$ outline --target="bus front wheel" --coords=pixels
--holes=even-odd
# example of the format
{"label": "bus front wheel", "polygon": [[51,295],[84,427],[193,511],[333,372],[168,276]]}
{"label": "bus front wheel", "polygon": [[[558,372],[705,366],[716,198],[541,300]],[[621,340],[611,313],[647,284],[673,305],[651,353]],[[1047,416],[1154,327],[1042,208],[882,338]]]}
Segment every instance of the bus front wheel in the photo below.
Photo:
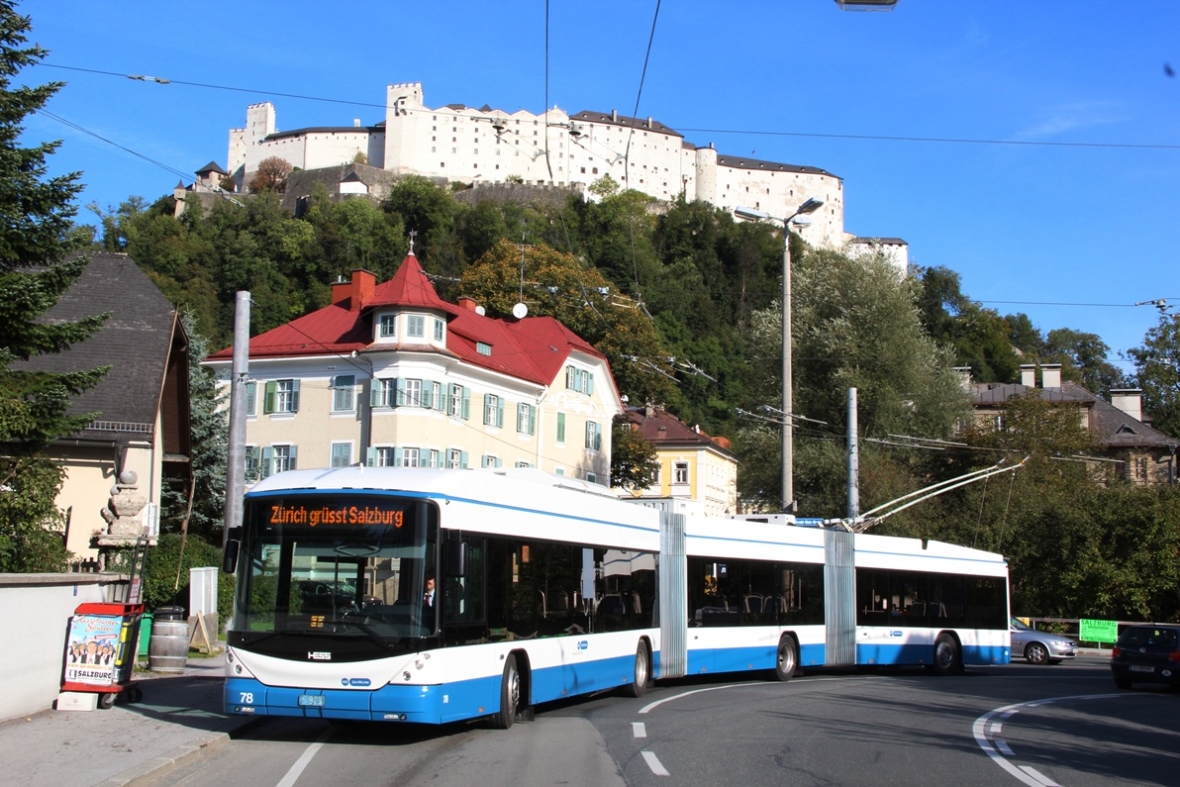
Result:
{"label": "bus front wheel", "polygon": [[650,655],[646,640],[640,640],[637,646],[634,664],[633,678],[632,682],[624,687],[624,693],[634,698],[640,698],[646,691],[650,682]]}
{"label": "bus front wheel", "polygon": [[780,640],[776,654],[775,676],[778,681],[789,681],[797,669],[797,651],[793,637],[784,635]]}
{"label": "bus front wheel", "polygon": [[934,647],[933,670],[937,675],[950,675],[962,671],[961,657],[958,644],[954,638],[948,634],[942,634],[937,637]]}
{"label": "bus front wheel", "polygon": [[521,690],[521,680],[515,654],[508,654],[503,671],[500,698],[500,710],[490,718],[491,726],[497,729],[509,729],[515,720],[520,702]]}

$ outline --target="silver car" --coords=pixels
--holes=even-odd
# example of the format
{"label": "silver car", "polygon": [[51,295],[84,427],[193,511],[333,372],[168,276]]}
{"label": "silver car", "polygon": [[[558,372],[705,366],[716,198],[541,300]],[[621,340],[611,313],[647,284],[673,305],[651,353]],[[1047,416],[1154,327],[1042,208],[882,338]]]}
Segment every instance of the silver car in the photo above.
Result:
{"label": "silver car", "polygon": [[1073,659],[1077,653],[1077,645],[1075,641],[1067,637],[1049,632],[1036,630],[1013,617],[1010,622],[1011,654],[1013,658],[1023,658],[1031,664],[1056,664],[1066,659]]}

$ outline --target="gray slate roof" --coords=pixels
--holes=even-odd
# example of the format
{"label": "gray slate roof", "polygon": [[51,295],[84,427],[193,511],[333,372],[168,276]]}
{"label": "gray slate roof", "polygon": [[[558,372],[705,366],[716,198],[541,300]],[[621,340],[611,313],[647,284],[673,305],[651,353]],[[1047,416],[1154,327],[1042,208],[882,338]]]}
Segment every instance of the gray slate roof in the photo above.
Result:
{"label": "gray slate roof", "polygon": [[86,269],[74,284],[44,316],[46,322],[72,322],[84,317],[110,312],[107,322],[94,336],[62,353],[38,356],[19,367],[59,373],[83,370],[109,364],[112,368],[97,386],[76,399],[70,409],[71,414],[98,412],[94,419],[110,425],[102,430],[86,430],[78,436],[111,440],[115,434],[132,434],[145,438],[153,431],[174,332],[182,329],[177,323],[175,308],[140,268],[126,254],[94,253]]}

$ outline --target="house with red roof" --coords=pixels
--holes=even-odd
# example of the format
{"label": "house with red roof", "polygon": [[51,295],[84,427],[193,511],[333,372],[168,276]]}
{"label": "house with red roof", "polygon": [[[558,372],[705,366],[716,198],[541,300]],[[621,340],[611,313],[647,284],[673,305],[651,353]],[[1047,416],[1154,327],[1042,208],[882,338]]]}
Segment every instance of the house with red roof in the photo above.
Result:
{"label": "house with red roof", "polygon": [[[250,339],[246,439],[247,482],[295,467],[354,465],[465,468],[528,467],[609,485],[611,423],[624,406],[605,357],[553,317],[490,318],[473,301],[443,302],[411,250],[392,278],[380,284],[369,270],[354,270],[350,280],[333,284],[331,304]],[[206,362],[227,386],[232,364],[232,347],[211,355]]]}
{"label": "house with red roof", "polygon": [[627,408],[626,417],[630,428],[638,432],[654,448],[659,466],[657,477],[649,488],[633,490],[633,496],[648,499],[694,500],[699,502],[706,516],[722,516],[737,513],[737,459],[726,437],[708,435],[697,426],[689,426],[664,410],[649,405]]}

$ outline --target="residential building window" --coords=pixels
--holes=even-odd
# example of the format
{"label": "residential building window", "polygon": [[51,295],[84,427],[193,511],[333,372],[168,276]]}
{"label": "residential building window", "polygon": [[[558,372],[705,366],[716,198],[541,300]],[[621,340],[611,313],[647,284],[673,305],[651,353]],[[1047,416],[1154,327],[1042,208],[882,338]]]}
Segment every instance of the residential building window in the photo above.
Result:
{"label": "residential building window", "polygon": [[1146,457],[1139,456],[1134,459],[1134,464],[1135,480],[1142,482],[1146,482],[1148,479],[1148,461]]}
{"label": "residential building window", "polygon": [[246,382],[246,390],[245,413],[247,417],[253,417],[257,415],[257,382]]}
{"label": "residential building window", "polygon": [[442,467],[442,456],[440,451],[436,449],[431,449],[423,453],[423,467],[438,468]]}
{"label": "residential building window", "polygon": [[558,476],[563,476],[565,475],[565,471],[563,467],[558,467],[554,469],[554,474]]}
{"label": "residential building window", "polygon": [[416,448],[407,447],[401,449],[399,465],[403,467],[419,467],[421,455],[420,449]]}
{"label": "residential building window", "polygon": [[477,342],[476,347],[477,353],[487,356],[491,356],[492,352],[492,347],[490,344],[483,342]]}
{"label": "residential building window", "polygon": [[355,410],[355,375],[338,375],[333,378],[333,412],[351,412]]}
{"label": "residential building window", "polygon": [[407,319],[407,336],[413,338],[423,338],[425,335],[425,318],[421,315],[410,315]]}
{"label": "residential building window", "polygon": [[556,440],[557,444],[564,444],[566,440],[566,414],[562,412],[557,413]]}
{"label": "residential building window", "polygon": [[298,412],[300,381],[295,379],[272,380],[266,383],[264,410],[266,414],[279,413],[294,413]]}
{"label": "residential building window", "polygon": [[484,416],[483,423],[490,426],[503,427],[504,403],[504,399],[498,395],[486,394],[484,400]]}
{"label": "residential building window", "polygon": [[380,446],[373,449],[373,458],[372,462],[373,466],[382,467],[390,467],[395,465],[395,449],[390,446]]}
{"label": "residential building window", "polygon": [[261,467],[262,455],[261,449],[255,445],[247,445],[245,448],[245,473],[244,480],[247,482],[252,482],[262,479]]}
{"label": "residential building window", "polygon": [[514,464],[516,468],[527,468],[532,467],[530,463],[526,461],[518,461]]}
{"label": "residential building window", "polygon": [[297,449],[295,445],[287,445],[276,445],[262,449],[262,473],[264,477],[297,468]]}
{"label": "residential building window", "polygon": [[486,454],[481,457],[481,468],[498,468],[502,466],[502,460],[494,455],[488,455]]}
{"label": "residential building window", "polygon": [[673,484],[680,485],[687,485],[689,482],[689,464],[686,462],[675,462],[673,466]]}
{"label": "residential building window", "polygon": [[585,479],[588,482],[593,483],[597,483],[597,474],[593,472],[587,472]]}
{"label": "residential building window", "polygon": [[352,464],[352,444],[349,442],[335,442],[331,444],[331,467],[346,467]]}
{"label": "residential building window", "polygon": [[518,433],[530,435],[535,435],[536,411],[535,406],[520,402],[517,406],[517,423],[516,428]]}
{"label": "residential building window", "polygon": [[585,448],[593,450],[601,450],[602,446],[602,425],[592,421],[588,421],[586,425],[586,435]]}
{"label": "residential building window", "polygon": [[370,406],[374,408],[394,406],[396,400],[395,396],[397,379],[379,379],[373,378],[371,386]]}
{"label": "residential building window", "polygon": [[593,373],[573,366],[566,366],[566,389],[573,390],[591,396],[594,394],[594,384]]}
{"label": "residential building window", "polygon": [[447,411],[450,416],[466,420],[470,417],[469,413],[470,405],[470,392],[466,387],[458,384],[450,384],[449,387]]}
{"label": "residential building window", "polygon": [[394,314],[386,314],[379,317],[379,338],[392,338],[396,336],[396,326],[397,316]]}
{"label": "residential building window", "polygon": [[467,467],[468,458],[467,453],[456,448],[448,449],[446,461],[447,467],[453,469],[459,469]]}
{"label": "residential building window", "polygon": [[397,402],[398,406],[403,406],[418,407],[423,406],[422,401],[422,380],[418,379],[405,379],[399,381],[397,396]]}
{"label": "residential building window", "polygon": [[445,335],[445,324],[443,320],[435,318],[433,322],[434,340],[440,342],[444,341]]}

